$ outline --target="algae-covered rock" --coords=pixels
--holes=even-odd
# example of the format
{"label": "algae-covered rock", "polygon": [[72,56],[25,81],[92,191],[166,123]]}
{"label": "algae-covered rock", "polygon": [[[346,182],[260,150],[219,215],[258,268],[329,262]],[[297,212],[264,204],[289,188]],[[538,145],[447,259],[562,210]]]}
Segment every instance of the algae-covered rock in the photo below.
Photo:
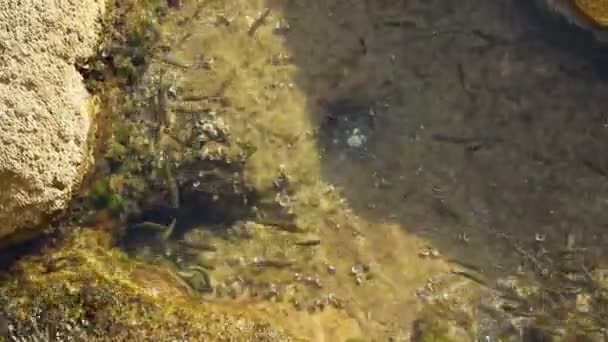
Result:
{"label": "algae-covered rock", "polygon": [[190,287],[170,270],[162,267],[132,261],[119,250],[111,248],[109,236],[99,231],[84,229],[75,230],[54,246],[46,248],[40,256],[27,257],[16,264],[10,278],[2,280],[0,287],[0,319],[8,322],[9,332],[3,337],[21,341],[31,339],[46,341],[67,340],[78,341],[206,341],[212,340],[249,341],[288,341],[293,339],[245,305],[238,308],[223,308],[217,304],[198,302],[191,295]]}
{"label": "algae-covered rock", "polygon": [[90,141],[94,105],[75,64],[95,54],[100,31],[100,18],[105,10],[105,2],[101,0],[60,0],[56,1],[36,0],[18,1],[2,0],[0,4],[0,222],[0,238],[23,232],[23,228],[37,225],[47,216],[66,207],[74,189],[80,182],[90,160]]}

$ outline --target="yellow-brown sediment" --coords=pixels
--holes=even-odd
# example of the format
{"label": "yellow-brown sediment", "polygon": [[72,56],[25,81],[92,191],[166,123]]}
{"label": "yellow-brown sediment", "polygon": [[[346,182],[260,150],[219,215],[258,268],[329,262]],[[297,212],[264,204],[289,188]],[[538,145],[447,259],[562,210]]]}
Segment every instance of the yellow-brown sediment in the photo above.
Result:
{"label": "yellow-brown sediment", "polygon": [[604,28],[608,28],[608,0],[573,0],[575,6],[588,18],[595,24],[600,27]]}

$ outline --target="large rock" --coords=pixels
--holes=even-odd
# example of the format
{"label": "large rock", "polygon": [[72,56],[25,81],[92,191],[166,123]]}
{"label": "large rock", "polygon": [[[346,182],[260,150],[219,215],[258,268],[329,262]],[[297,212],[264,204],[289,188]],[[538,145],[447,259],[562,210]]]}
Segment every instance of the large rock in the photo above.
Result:
{"label": "large rock", "polygon": [[50,214],[65,208],[73,190],[79,183],[90,159],[89,144],[92,122],[93,106],[80,74],[75,67],[76,62],[94,54],[101,28],[100,21],[105,9],[104,0],[0,0],[0,240],[18,231],[22,232],[41,223]]}

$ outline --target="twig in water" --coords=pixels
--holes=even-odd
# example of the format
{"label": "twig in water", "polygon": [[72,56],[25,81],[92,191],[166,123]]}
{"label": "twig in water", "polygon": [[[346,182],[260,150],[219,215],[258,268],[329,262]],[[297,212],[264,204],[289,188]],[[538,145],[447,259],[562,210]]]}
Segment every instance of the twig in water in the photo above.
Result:
{"label": "twig in water", "polygon": [[257,30],[258,29],[263,25],[267,17],[269,16],[271,11],[270,8],[266,8],[262,13],[252,24],[247,33],[248,33],[249,36],[253,36]]}

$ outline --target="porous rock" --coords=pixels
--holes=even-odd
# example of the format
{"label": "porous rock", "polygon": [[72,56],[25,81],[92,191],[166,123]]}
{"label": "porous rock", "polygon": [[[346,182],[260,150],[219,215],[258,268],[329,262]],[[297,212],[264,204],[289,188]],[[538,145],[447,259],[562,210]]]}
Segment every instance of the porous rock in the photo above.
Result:
{"label": "porous rock", "polygon": [[16,235],[40,224],[44,218],[66,207],[73,191],[80,182],[90,160],[89,142],[92,130],[93,104],[75,64],[94,54],[98,42],[101,25],[100,19],[105,10],[104,0],[0,0],[0,240]]}

